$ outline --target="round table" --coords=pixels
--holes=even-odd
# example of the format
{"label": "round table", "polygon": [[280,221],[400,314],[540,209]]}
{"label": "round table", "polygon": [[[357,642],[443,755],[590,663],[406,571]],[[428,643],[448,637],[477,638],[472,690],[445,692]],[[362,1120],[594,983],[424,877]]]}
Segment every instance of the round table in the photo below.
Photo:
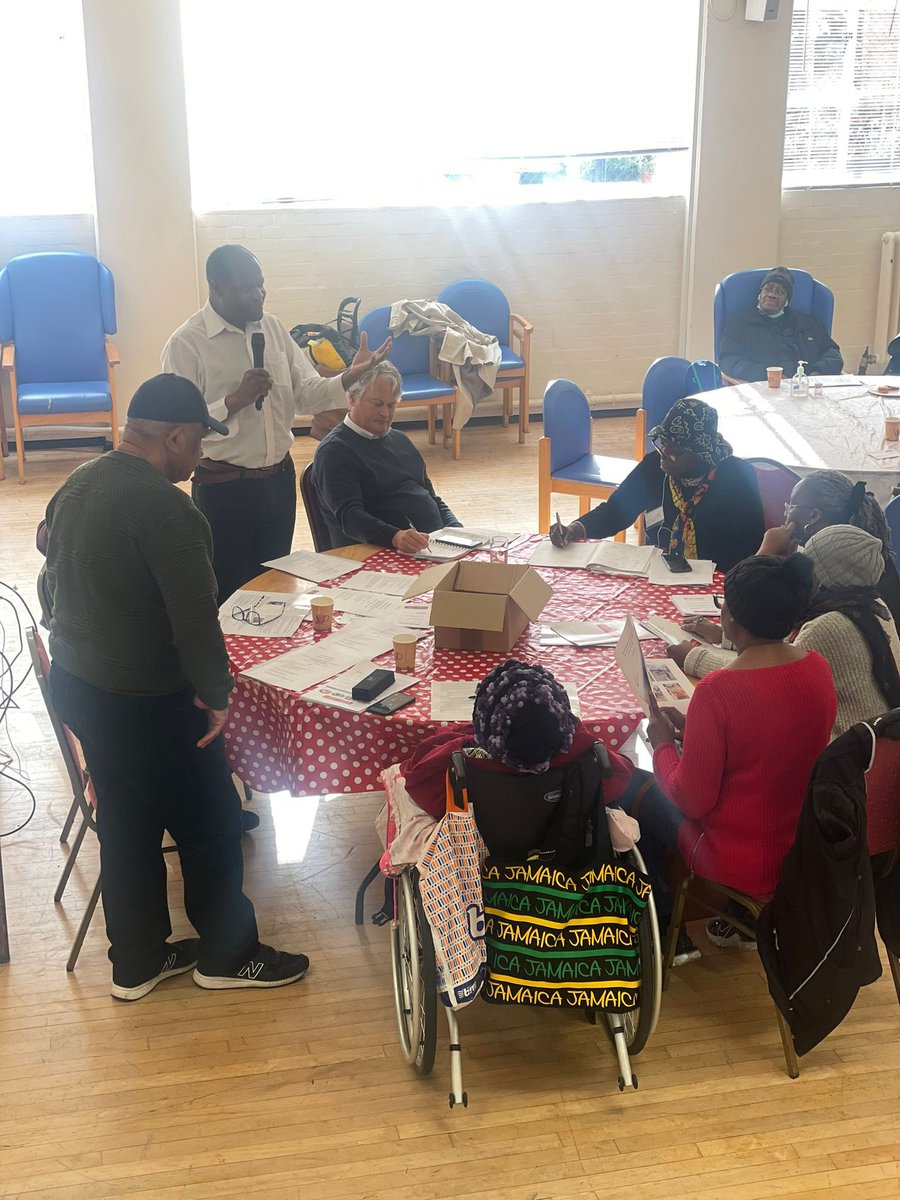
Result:
{"label": "round table", "polygon": [[[381,770],[407,757],[424,738],[443,726],[430,718],[430,681],[481,679],[489,669],[511,655],[547,666],[563,682],[577,684],[583,723],[612,749],[623,746],[644,716],[616,664],[611,647],[541,646],[541,623],[564,619],[660,615],[678,619],[671,595],[697,591],[683,586],[653,587],[645,580],[593,575],[585,570],[538,569],[555,591],[538,621],[531,624],[508,655],[435,649],[430,631],[418,644],[415,674],[419,677],[416,703],[389,717],[353,713],[305,700],[303,696],[241,675],[242,671],[314,639],[309,622],[303,624],[291,639],[226,638],[236,682],[225,733],[228,762],[237,775],[256,790],[269,793],[287,790],[293,794],[379,790]],[[366,569],[415,574],[426,565],[393,551],[354,547],[334,553],[365,561]],[[290,592],[297,590],[299,581],[273,570],[246,585],[253,589]],[[510,546],[509,562],[527,562],[540,537],[521,538]],[[646,648],[652,657],[666,653],[662,642],[647,642]],[[375,661],[393,668],[392,653]]]}
{"label": "round table", "polygon": [[[767,457],[775,460],[802,475],[817,469],[837,469],[854,481],[864,479],[882,506],[891,498],[891,491],[900,478],[900,443],[884,441],[884,424],[887,417],[900,416],[900,380],[896,377],[846,377],[846,383],[832,383],[839,377],[828,377],[821,398],[791,399],[789,381],[784,381],[778,390],[769,389],[766,383],[743,383],[702,393],[701,398],[718,409],[720,431],[741,458]],[[892,396],[876,396],[871,391],[879,386],[892,386],[898,389]]]}

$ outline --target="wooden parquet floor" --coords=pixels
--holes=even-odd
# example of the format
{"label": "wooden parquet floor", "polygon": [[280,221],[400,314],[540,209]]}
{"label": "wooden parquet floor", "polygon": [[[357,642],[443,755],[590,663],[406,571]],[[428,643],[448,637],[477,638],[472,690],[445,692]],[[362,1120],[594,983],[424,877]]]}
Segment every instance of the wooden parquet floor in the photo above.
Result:
{"label": "wooden parquet floor", "polygon": [[[431,1079],[415,1078],[400,1057],[392,1007],[387,930],[352,925],[352,897],[358,881],[376,857],[376,796],[258,797],[261,827],[245,841],[247,883],[265,940],[309,952],[313,965],[306,982],[271,992],[204,993],[184,977],[167,982],[143,1001],[125,1007],[110,1000],[101,913],[94,922],[75,974],[63,970],[69,945],[96,872],[96,846],[86,844],[63,904],[51,899],[64,851],[56,839],[69,803],[66,783],[34,685],[29,681],[8,721],[14,744],[38,798],[35,818],[2,846],[13,961],[0,969],[0,1196],[72,1200],[257,1196],[269,1200],[663,1200],[675,1196],[713,1200],[882,1200],[900,1195],[900,1010],[888,978],[865,990],[842,1027],[805,1059],[796,1082],[784,1074],[777,1029],[757,956],[713,949],[694,928],[704,957],[675,974],[655,1037],[637,1063],[641,1090],[618,1094],[614,1061],[603,1030],[573,1016],[474,1006],[460,1016],[469,1110],[447,1110],[447,1059],[441,1052]],[[533,529],[536,518],[536,429],[526,447],[518,447],[513,429],[473,429],[459,464],[437,449],[425,451],[436,485],[462,518]],[[19,585],[30,603],[39,561],[31,538],[48,496],[84,455],[49,450],[30,456],[28,484],[0,483],[0,579]],[[595,437],[613,453],[628,454],[632,423],[624,419],[599,422]],[[0,830],[12,827],[27,810],[22,797],[0,781]],[[177,865],[169,860],[174,935],[186,936]],[[297,463],[305,461],[313,444],[296,442]],[[297,545],[308,543],[300,514]]]}

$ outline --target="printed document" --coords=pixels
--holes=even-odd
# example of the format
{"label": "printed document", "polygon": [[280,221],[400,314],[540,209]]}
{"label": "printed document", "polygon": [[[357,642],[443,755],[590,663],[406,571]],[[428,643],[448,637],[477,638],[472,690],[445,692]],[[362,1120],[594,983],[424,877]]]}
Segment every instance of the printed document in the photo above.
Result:
{"label": "printed document", "polygon": [[321,583],[359,570],[359,563],[353,560],[305,551],[297,551],[289,555],[266,562],[262,565],[317,583]]}
{"label": "printed document", "polygon": [[652,546],[639,546],[616,542],[615,540],[574,542],[563,548],[555,547],[548,538],[539,544],[529,561],[531,566],[592,569],[607,573],[647,575],[655,550]]}
{"label": "printed document", "polygon": [[694,686],[671,659],[644,659],[633,619],[628,617],[615,652],[615,658],[633,693],[640,703],[646,715],[650,713],[650,697],[651,689],[659,707],[673,707],[686,713]]}
{"label": "printed document", "polygon": [[254,637],[281,638],[293,636],[310,611],[310,595],[297,596],[281,593],[268,593],[239,589],[219,608],[219,619],[223,634]]}

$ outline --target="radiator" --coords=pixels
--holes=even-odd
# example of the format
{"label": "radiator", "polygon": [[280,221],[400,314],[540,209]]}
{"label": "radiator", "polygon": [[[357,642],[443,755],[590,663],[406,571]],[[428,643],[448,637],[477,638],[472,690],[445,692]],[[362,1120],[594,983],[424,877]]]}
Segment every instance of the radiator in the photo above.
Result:
{"label": "radiator", "polygon": [[900,231],[883,233],[882,238],[882,249],[876,317],[875,333],[872,348],[879,361],[886,354],[887,343],[900,331]]}

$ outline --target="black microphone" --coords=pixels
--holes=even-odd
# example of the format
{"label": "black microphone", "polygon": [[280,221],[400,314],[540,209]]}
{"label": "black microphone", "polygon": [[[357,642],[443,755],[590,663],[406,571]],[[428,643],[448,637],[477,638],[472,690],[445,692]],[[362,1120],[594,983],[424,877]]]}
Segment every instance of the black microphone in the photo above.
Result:
{"label": "black microphone", "polygon": [[[254,370],[263,368],[264,362],[265,336],[262,332],[254,332],[251,336],[251,346]],[[261,411],[264,397],[260,396],[255,403],[257,411]]]}

